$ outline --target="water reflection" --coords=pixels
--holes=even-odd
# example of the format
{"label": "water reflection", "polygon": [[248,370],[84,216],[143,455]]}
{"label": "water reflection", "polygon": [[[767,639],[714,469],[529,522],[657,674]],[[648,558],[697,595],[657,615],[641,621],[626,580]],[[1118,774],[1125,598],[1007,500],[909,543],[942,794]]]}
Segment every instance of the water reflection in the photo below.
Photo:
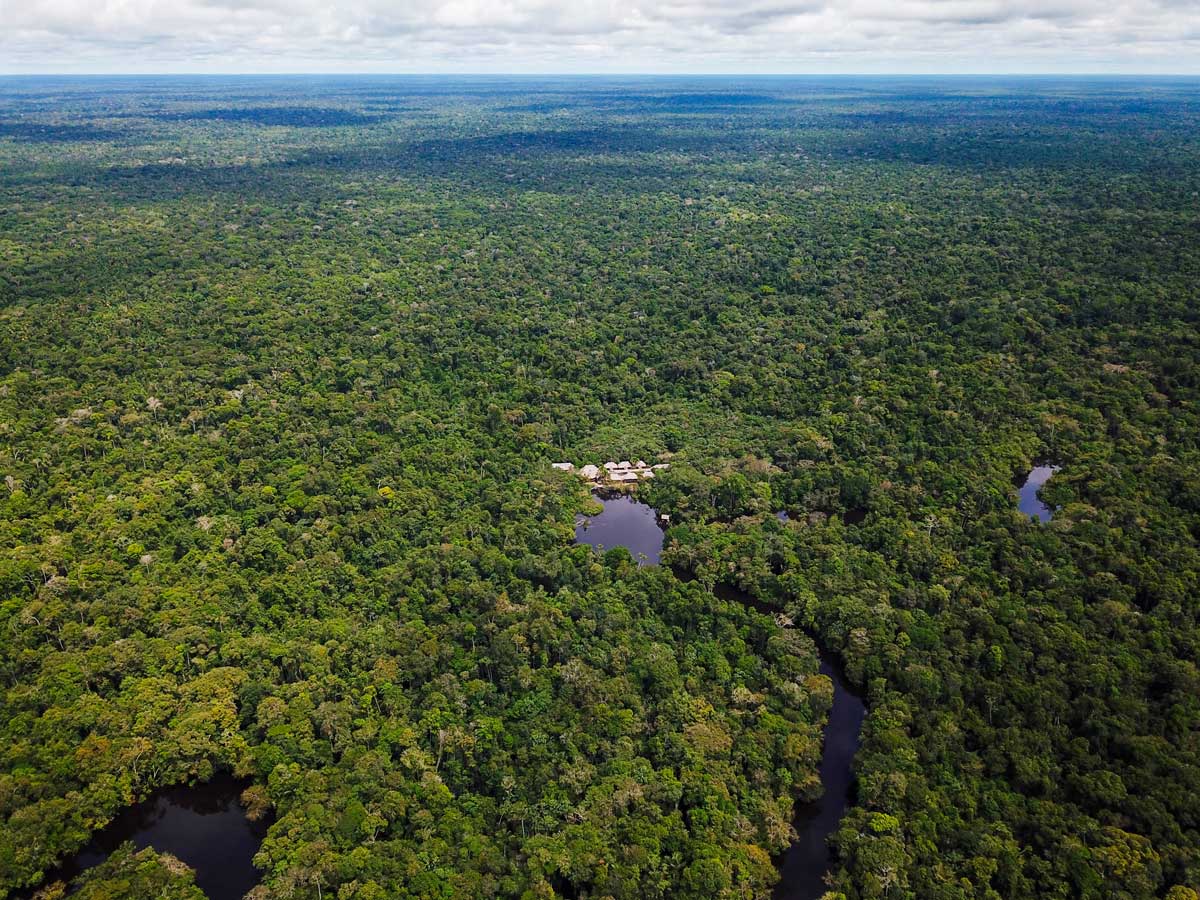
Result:
{"label": "water reflection", "polygon": [[[834,862],[828,842],[850,803],[853,783],[852,762],[857,751],[866,710],[864,702],[845,679],[834,657],[819,647],[821,673],[830,678],[834,686],[832,705],[824,734],[822,757],[819,772],[824,791],[818,800],[797,805],[794,818],[797,840],[776,859],[781,878],[772,896],[777,900],[818,900],[826,890],[824,878]],[[664,540],[655,509],[624,495],[601,500],[605,511],[591,518],[578,517],[575,540],[603,550],[622,545],[648,563],[658,563]],[[724,599],[738,602],[767,615],[778,611],[763,600],[725,584],[718,584],[713,592]],[[682,580],[692,580],[692,573],[678,572]],[[787,513],[776,513],[780,521],[788,521]]]}
{"label": "water reflection", "polygon": [[[820,663],[819,672],[831,679],[834,688],[832,705],[824,734],[822,756],[819,772],[823,790],[822,796],[811,802],[797,805],[793,822],[798,838],[776,860],[780,879],[773,893],[774,900],[817,900],[826,892],[825,875],[832,868],[833,856],[828,840],[837,827],[851,802],[853,782],[852,762],[860,744],[860,734],[866,711],[863,699],[847,682],[836,659],[818,645]],[[768,604],[754,596],[725,584],[720,584],[714,589],[717,595],[769,614],[776,611]]]}
{"label": "water reflection", "polygon": [[820,771],[823,793],[819,799],[797,806],[794,824],[798,837],[778,861],[780,880],[773,894],[774,900],[816,900],[826,892],[825,875],[833,866],[833,853],[828,841],[851,803],[853,780],[852,763],[860,744],[860,734],[866,711],[862,698],[846,683],[836,659],[820,649],[820,673],[830,678],[834,688],[832,705],[825,730]]}
{"label": "water reflection", "polygon": [[84,871],[101,863],[124,842],[129,841],[139,850],[150,846],[156,851],[170,853],[191,867],[196,873],[196,885],[212,900],[239,900],[260,881],[260,873],[252,861],[266,834],[268,822],[249,822],[239,802],[240,794],[250,783],[224,775],[192,787],[178,786],[161,791],[145,801],[124,810],[99,832],[84,849],[46,876],[44,883],[72,880]]}
{"label": "water reflection", "polygon": [[607,550],[619,546],[625,547],[639,560],[639,564],[658,564],[663,546],[664,536],[656,511],[652,508],[625,495],[610,497],[596,496],[605,509],[600,513],[592,517],[577,516],[575,538],[577,543],[586,544],[600,550]]}
{"label": "water reflection", "polygon": [[1019,510],[1033,519],[1040,521],[1050,521],[1054,511],[1042,501],[1039,494],[1040,490],[1053,474],[1061,469],[1058,465],[1042,465],[1034,467],[1019,489]]}

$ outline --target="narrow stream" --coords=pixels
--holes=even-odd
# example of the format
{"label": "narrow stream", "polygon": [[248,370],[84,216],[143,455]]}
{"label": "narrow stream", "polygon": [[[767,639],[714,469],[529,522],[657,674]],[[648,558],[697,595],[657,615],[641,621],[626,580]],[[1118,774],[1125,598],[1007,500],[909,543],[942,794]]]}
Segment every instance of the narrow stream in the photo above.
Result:
{"label": "narrow stream", "polygon": [[775,900],[818,900],[826,891],[824,876],[832,867],[832,851],[827,840],[837,828],[851,801],[853,780],[852,763],[860,744],[860,734],[866,711],[862,697],[846,681],[836,660],[818,645],[820,656],[819,672],[832,680],[834,689],[832,705],[824,736],[820,776],[824,791],[820,798],[797,807],[793,823],[798,838],[777,862],[781,878],[773,894]]}
{"label": "narrow stream", "polygon": [[[817,643],[820,659],[819,672],[831,679],[834,688],[832,706],[824,734],[822,757],[819,772],[824,791],[820,799],[797,805],[793,822],[797,835],[796,841],[775,860],[781,877],[772,896],[777,900],[817,900],[826,892],[825,876],[832,866],[832,852],[827,840],[836,829],[851,800],[853,782],[852,763],[860,743],[860,734],[866,711],[862,697],[846,680],[836,659]],[[600,500],[605,510],[596,516],[577,521],[576,540],[602,550],[624,545],[645,564],[659,562],[664,536],[654,509],[627,496]],[[718,584],[714,592],[724,599],[741,603],[768,615],[778,611],[759,599],[728,585]],[[779,520],[788,520],[784,512]]]}
{"label": "narrow stream", "polygon": [[[836,658],[825,650],[811,633],[818,649],[820,673],[830,678],[833,684],[832,705],[824,733],[822,756],[819,772],[824,791],[821,797],[813,801],[797,805],[792,823],[798,835],[796,841],[775,860],[781,877],[773,894],[774,900],[818,900],[826,891],[824,876],[832,867],[832,852],[827,840],[836,829],[852,798],[853,777],[852,763],[860,744],[860,734],[866,711],[862,696],[847,681]],[[714,591],[721,598],[741,603],[765,614],[774,614],[777,610],[752,595],[726,584],[718,584]]]}

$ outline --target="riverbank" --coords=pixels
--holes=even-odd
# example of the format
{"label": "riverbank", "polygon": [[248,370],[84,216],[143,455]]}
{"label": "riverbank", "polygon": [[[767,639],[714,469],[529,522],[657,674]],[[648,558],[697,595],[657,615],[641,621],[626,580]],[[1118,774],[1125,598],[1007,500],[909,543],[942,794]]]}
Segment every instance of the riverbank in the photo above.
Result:
{"label": "riverbank", "polygon": [[[821,645],[814,634],[808,633],[818,648],[820,674],[830,678],[833,684],[833,700],[823,736],[822,758],[819,771],[823,792],[820,798],[796,806],[793,822],[797,837],[787,850],[774,858],[781,877],[773,894],[774,900],[818,900],[826,892],[825,875],[831,870],[834,860],[829,840],[852,802],[854,783],[853,760],[861,744],[861,731],[866,713],[864,698],[849,682],[837,657]],[[765,614],[774,615],[780,612],[778,608],[732,586],[719,583],[713,591],[720,597],[743,604]]]}
{"label": "riverbank", "polygon": [[239,900],[260,881],[261,873],[252,862],[267,832],[271,819],[249,820],[239,800],[250,781],[220,773],[207,782],[163,788],[146,799],[123,810],[93,836],[84,848],[45,875],[42,886],[60,882],[68,885],[86,871],[102,863],[126,841],[139,850],[150,847],[157,852],[171,854],[195,871],[195,883],[210,900]]}
{"label": "riverbank", "polygon": [[[808,633],[818,650],[820,672],[833,682],[833,700],[824,732],[819,773],[824,792],[816,800],[796,805],[792,823],[797,836],[787,850],[773,858],[781,877],[773,894],[774,900],[818,900],[826,891],[825,877],[834,862],[829,840],[852,801],[854,783],[853,760],[859,748],[866,709],[862,695],[848,682],[838,658],[822,647],[815,635]],[[604,550],[623,545],[643,564],[659,563],[665,537],[654,509],[624,494],[600,497],[604,508],[600,514],[577,520],[576,541]],[[725,583],[714,587],[715,595],[773,617],[783,613],[779,607]],[[695,577],[688,571],[673,570],[680,580],[689,581]]]}

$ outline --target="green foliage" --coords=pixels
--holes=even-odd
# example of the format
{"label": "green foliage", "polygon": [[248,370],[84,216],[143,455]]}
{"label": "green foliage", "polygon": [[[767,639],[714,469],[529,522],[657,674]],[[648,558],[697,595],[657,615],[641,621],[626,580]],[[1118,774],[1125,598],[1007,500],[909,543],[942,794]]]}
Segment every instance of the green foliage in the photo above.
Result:
{"label": "green foliage", "polygon": [[[835,649],[870,700],[854,805],[836,834],[832,896],[848,898],[1188,898],[1200,880],[1200,447],[1200,221],[1200,98],[1193,82],[756,82],[754,88],[653,82],[280,81],[4,82],[0,98],[0,785],[0,895],[32,885],[118,810],[157,788],[229,769],[254,777],[253,808],[277,813],[260,853],[261,897],[767,897],[797,792],[813,784],[829,698],[804,635],[706,590],[722,582],[749,589]],[[697,583],[570,543],[585,491],[549,463],[638,457],[672,462],[642,495],[672,518],[665,561],[697,574]],[[151,855],[122,852],[87,877],[89,896],[190,895],[192,884]],[[1040,526],[1016,512],[1013,479],[1043,457],[1063,465],[1043,492],[1056,517]]]}
{"label": "green foliage", "polygon": [[166,854],[160,855],[149,848],[135,852],[132,845],[126,844],[112,853],[103,863],[87,871],[75,881],[72,896],[85,900],[144,900],[149,897],[158,900],[205,900],[205,894],[194,885],[194,873],[177,859]]}

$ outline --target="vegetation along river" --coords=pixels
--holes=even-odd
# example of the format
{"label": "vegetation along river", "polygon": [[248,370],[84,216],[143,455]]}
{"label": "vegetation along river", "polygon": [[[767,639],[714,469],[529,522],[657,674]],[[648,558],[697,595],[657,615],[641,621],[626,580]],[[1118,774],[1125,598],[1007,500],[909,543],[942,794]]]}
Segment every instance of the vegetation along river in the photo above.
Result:
{"label": "vegetation along river", "polygon": [[[858,747],[866,707],[861,697],[847,682],[836,659],[817,644],[820,655],[820,673],[829,677],[834,685],[833,702],[824,736],[820,775],[824,791],[817,800],[797,806],[793,823],[798,837],[776,861],[781,877],[774,893],[776,900],[817,900],[826,890],[824,877],[832,862],[828,838],[836,828],[850,803],[852,784],[852,762]],[[608,497],[598,497],[604,511],[592,517],[580,517],[576,526],[576,541],[604,551],[620,546],[626,547],[643,565],[659,562],[664,540],[657,513],[654,509],[627,496]],[[722,583],[716,587],[717,596],[746,604],[770,615],[776,611],[749,594]]]}
{"label": "vegetation along river", "polygon": [[44,883],[69,882],[87,870],[102,863],[127,840],[140,850],[147,847],[175,856],[194,870],[196,885],[212,900],[239,900],[259,882],[261,873],[254,866],[253,859],[265,836],[269,822],[248,820],[238,798],[248,783],[226,775],[219,775],[208,781],[192,786],[176,786],[157,792],[146,800],[124,810],[94,836],[85,848],[46,876]]}
{"label": "vegetation along river", "polygon": [[578,516],[576,524],[576,542],[588,545],[600,551],[605,551],[619,546],[624,547],[642,564],[658,564],[664,541],[664,533],[658,524],[659,518],[655,510],[643,503],[637,502],[625,494],[608,497],[597,496],[598,501],[603,505],[603,512],[592,517]]}
{"label": "vegetation along river", "polygon": [[1054,511],[1041,500],[1040,493],[1041,489],[1054,473],[1060,470],[1060,466],[1054,465],[1039,465],[1034,467],[1019,488],[1019,499],[1018,506],[1020,511],[1031,518],[1040,521],[1050,521]]}

